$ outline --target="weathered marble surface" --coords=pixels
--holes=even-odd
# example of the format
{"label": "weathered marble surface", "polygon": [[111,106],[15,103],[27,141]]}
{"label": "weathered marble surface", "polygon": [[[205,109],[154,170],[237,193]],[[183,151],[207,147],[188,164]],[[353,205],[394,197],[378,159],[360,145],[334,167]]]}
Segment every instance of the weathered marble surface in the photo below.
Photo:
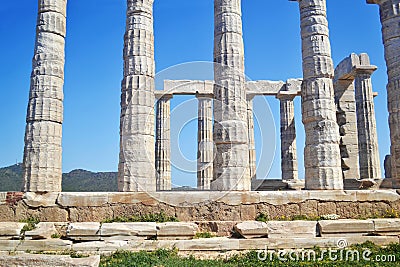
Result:
{"label": "weathered marble surface", "polygon": [[154,146],[155,131],[154,118],[154,79],[155,73],[153,23],[153,0],[127,0],[127,10],[126,31],[124,39],[124,78],[122,82],[121,105],[120,144],[120,153],[118,177],[118,185],[119,191],[156,191],[155,151]]}
{"label": "weathered marble surface", "polygon": [[211,189],[216,190],[232,190],[247,191],[251,190],[251,183],[249,167],[248,125],[247,118],[247,108],[245,78],[244,69],[244,47],[242,33],[241,4],[241,0],[214,0],[214,63],[214,77],[215,81],[214,88],[214,140],[216,147],[216,157],[214,161],[214,179],[211,183]]}
{"label": "weathered marble surface", "polygon": [[32,65],[31,81],[28,107],[26,120],[25,143],[23,161],[24,191],[43,192],[57,192],[61,191],[62,170],[62,149],[61,144],[63,116],[63,94],[64,74],[65,52],[66,20],[66,10],[67,0],[44,0],[38,2],[38,10],[35,47]]}
{"label": "weathered marble surface", "polygon": [[335,97],[337,108],[337,117],[340,133],[340,144],[342,163],[342,170],[344,175],[344,179],[382,179],[379,155],[375,112],[373,99],[375,95],[372,89],[371,74],[378,68],[370,64],[370,60],[368,55],[364,53],[357,55],[353,53],[338,64],[335,70],[335,76],[334,80],[335,90]]}
{"label": "weathered marble surface", "polygon": [[156,186],[158,191],[171,190],[171,152],[170,119],[170,100],[172,97],[172,95],[164,95],[158,99],[157,104],[156,129],[156,157],[155,161],[156,167]]}
{"label": "weathered marble surface", "polygon": [[388,100],[389,122],[391,142],[391,169],[393,181],[393,188],[400,188],[400,122],[400,111],[399,107],[400,99],[400,48],[400,21],[399,10],[400,0],[366,0],[367,3],[374,4],[378,4],[380,9],[380,17],[382,28],[383,41],[385,52],[385,57],[387,68],[388,81],[387,88]]}
{"label": "weathered marble surface", "polygon": [[337,108],[336,113],[337,122],[339,127],[340,141],[340,151],[342,163],[341,163],[343,179],[360,179],[359,158],[358,136],[357,127],[357,119],[355,95],[354,77],[350,75],[352,73],[353,67],[352,60],[359,56],[352,54],[351,56],[346,58],[338,64],[335,70],[334,85],[334,91],[336,107]]}
{"label": "weathered marble surface", "polygon": [[298,0],[300,10],[301,24],[303,68],[302,101],[302,118],[306,134],[306,141],[304,153],[305,165],[306,189],[325,189],[329,190],[336,189],[343,189],[343,182],[341,168],[341,162],[339,146],[339,130],[336,121],[336,109],[334,101],[333,88],[333,84],[332,80],[334,73],[329,36],[328,22],[326,16],[326,0]]}
{"label": "weathered marble surface", "polygon": [[58,255],[29,254],[22,254],[24,255],[10,256],[0,255],[0,266],[24,266],[61,267],[95,267],[99,266],[100,262],[100,256],[93,256],[81,258],[71,258],[70,256]]}
{"label": "weathered marble surface", "polygon": [[294,105],[294,101],[293,96],[288,96],[284,94],[278,94],[277,98],[279,99],[280,103],[280,124],[281,158],[281,168],[282,180],[298,180],[298,167],[297,156],[296,135],[295,122]]}
{"label": "weathered marble surface", "polygon": [[255,139],[254,124],[253,103],[254,95],[247,94],[247,108],[248,126],[249,148],[249,164],[250,178],[253,180],[257,178],[256,175],[256,166],[257,168],[256,156]]}
{"label": "weathered marble surface", "polygon": [[240,221],[253,220],[261,213],[268,215],[271,219],[284,217],[289,218],[300,215],[304,215],[312,217],[335,213],[342,218],[364,218],[374,216],[384,216],[390,209],[400,213],[400,195],[394,190],[353,190],[349,191],[285,191],[273,192],[269,191],[251,192],[215,192],[211,191],[177,192],[158,192],[148,193],[140,192],[118,193],[114,192],[106,193],[60,193],[56,195],[49,195],[49,200],[45,203],[57,203],[57,205],[43,206],[38,207],[33,195],[29,199],[22,199],[9,203],[0,205],[0,221],[12,221],[17,222],[24,219],[34,217],[43,222],[96,222],[119,217],[129,217],[136,214],[152,214],[163,212],[169,216],[175,216],[181,221]]}
{"label": "weathered marble surface", "polygon": [[197,139],[198,143],[197,166],[197,188],[201,190],[209,190],[211,187],[211,182],[213,178],[214,145],[213,140],[213,111],[212,107],[213,97],[212,95],[196,94],[198,102],[198,137]]}

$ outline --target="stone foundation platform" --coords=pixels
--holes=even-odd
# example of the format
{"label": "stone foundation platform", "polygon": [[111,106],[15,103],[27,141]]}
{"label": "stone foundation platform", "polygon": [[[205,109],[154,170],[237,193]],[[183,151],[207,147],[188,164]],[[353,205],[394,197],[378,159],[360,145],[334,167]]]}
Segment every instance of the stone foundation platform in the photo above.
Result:
{"label": "stone foundation platform", "polygon": [[336,214],[343,218],[351,218],[355,219],[377,217],[385,217],[389,213],[400,213],[400,196],[397,190],[360,190],[358,191],[291,191],[269,192],[215,192],[211,191],[195,192],[171,192],[143,193],[52,193],[44,194],[9,192],[0,193],[0,221],[15,222],[32,217],[37,218],[42,222],[100,222],[104,220],[135,215],[158,213],[163,212],[169,216],[174,216],[180,221],[206,222],[213,221],[233,221],[231,222],[253,220],[261,213],[265,214],[270,220],[289,218],[301,215],[309,217],[315,217],[330,214]]}

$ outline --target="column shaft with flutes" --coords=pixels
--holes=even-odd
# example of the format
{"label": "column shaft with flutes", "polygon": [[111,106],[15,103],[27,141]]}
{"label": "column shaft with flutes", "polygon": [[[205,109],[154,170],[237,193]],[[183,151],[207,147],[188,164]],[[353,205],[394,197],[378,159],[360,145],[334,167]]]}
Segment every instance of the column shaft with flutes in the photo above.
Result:
{"label": "column shaft with flutes", "polygon": [[170,100],[172,97],[172,95],[163,95],[157,102],[156,129],[156,160],[157,190],[162,191],[171,190],[171,150],[170,143],[171,145],[170,136]]}
{"label": "column shaft with flutes", "polygon": [[213,140],[213,122],[212,95],[206,95],[198,94],[196,96],[198,100],[198,146],[197,169],[197,188],[201,190],[210,190],[211,186],[211,182],[213,178],[213,162],[214,154],[213,150],[214,145]]}
{"label": "column shaft with flutes", "polygon": [[280,126],[281,148],[281,166],[282,180],[298,180],[298,166],[297,157],[296,136],[294,106],[293,96],[278,96],[280,103]]}
{"label": "column shaft with flutes", "polygon": [[391,144],[391,170],[394,188],[400,188],[400,107],[400,59],[400,7],[400,0],[367,0],[367,3],[378,4],[380,8],[380,18],[381,22],[387,72],[388,77],[387,92],[388,101],[389,121]]}
{"label": "column shaft with flutes", "polygon": [[250,178],[252,179],[256,179],[256,152],[255,143],[254,120],[253,107],[253,103],[254,95],[247,95],[247,101],[248,121],[248,126],[249,146],[249,164]]}
{"label": "column shaft with flutes", "polygon": [[155,125],[154,124],[154,104],[155,100],[154,89],[155,64],[154,59],[153,9],[153,0],[127,0],[127,10],[126,31],[124,39],[124,78],[122,82],[121,105],[120,140],[120,154],[118,180],[118,191],[156,191],[155,153],[154,144]]}
{"label": "column shaft with flutes", "polygon": [[251,190],[251,184],[249,168],[249,157],[246,92],[244,68],[244,47],[242,33],[241,0],[214,0],[214,63],[214,77],[215,81],[214,90],[214,139],[216,146],[216,158],[214,162],[214,179],[210,187],[215,190],[234,190],[247,191]]}
{"label": "column shaft with flutes", "polygon": [[331,49],[330,45],[328,23],[326,15],[326,0],[298,0],[300,9],[303,65],[302,104],[302,118],[306,134],[306,142],[304,151],[305,167],[305,185],[306,189],[322,190],[320,189],[332,190],[343,189],[343,183],[341,165],[341,160],[339,146],[339,129],[336,120],[336,109],[334,99],[333,81],[334,71],[331,55]]}
{"label": "column shaft with flutes", "polygon": [[368,178],[377,179],[382,178],[382,176],[379,155],[377,131],[372,87],[371,76],[373,72],[377,69],[376,66],[370,66],[355,69],[355,93],[357,116],[358,142],[359,152],[360,178]]}
{"label": "column shaft with flutes", "polygon": [[62,148],[63,98],[64,71],[65,55],[66,17],[66,0],[40,0],[38,6],[38,11],[36,37],[35,47],[32,68],[30,91],[26,122],[25,143],[23,162],[24,191],[43,192],[57,192],[61,191],[62,176]]}

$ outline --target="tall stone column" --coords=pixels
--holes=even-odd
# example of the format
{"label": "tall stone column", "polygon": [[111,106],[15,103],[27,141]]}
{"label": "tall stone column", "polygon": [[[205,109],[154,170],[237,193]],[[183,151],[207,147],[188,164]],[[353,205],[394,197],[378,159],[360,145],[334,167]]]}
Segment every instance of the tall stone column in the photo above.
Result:
{"label": "tall stone column", "polygon": [[296,135],[295,124],[294,105],[293,96],[287,95],[279,95],[277,96],[280,101],[280,126],[281,148],[281,166],[282,180],[298,180],[298,165],[297,158]]}
{"label": "tall stone column", "polygon": [[343,179],[360,179],[359,162],[359,156],[357,124],[354,81],[353,79],[339,79],[334,81],[334,88],[335,100],[337,109],[336,114],[337,122],[339,127],[340,143],[341,164]]}
{"label": "tall stone column", "polygon": [[374,4],[378,4],[380,8],[380,18],[382,26],[382,32],[385,51],[385,58],[387,67],[388,81],[387,89],[388,99],[389,122],[391,143],[391,156],[392,168],[393,188],[400,188],[400,107],[400,59],[400,7],[400,0],[367,0],[367,3]]}
{"label": "tall stone column", "polygon": [[170,126],[170,100],[172,97],[172,95],[163,95],[157,102],[156,129],[156,160],[157,190],[162,191],[171,190],[171,167]]}
{"label": "tall stone column", "polygon": [[211,185],[211,189],[216,190],[228,190],[251,191],[251,182],[249,168],[249,155],[246,93],[244,67],[244,47],[242,33],[241,4],[241,0],[214,0],[214,17],[215,21],[214,36],[214,77],[215,81],[214,92],[214,139],[216,146],[216,158],[214,162],[214,179]]}
{"label": "tall stone column", "polygon": [[27,111],[24,154],[23,161],[24,191],[41,192],[60,192],[62,180],[62,148],[61,144],[62,134],[63,110],[63,96],[65,49],[66,23],[66,10],[67,0],[42,0],[38,2],[38,12],[35,47],[32,68],[29,102]]}
{"label": "tall stone column", "polygon": [[154,123],[154,103],[155,99],[154,90],[154,77],[155,73],[154,50],[153,21],[153,0],[127,0],[127,10],[126,31],[124,39],[124,78],[122,82],[121,105],[120,144],[120,154],[118,180],[118,185],[119,191],[156,191],[156,186],[154,135],[155,130]]}
{"label": "tall stone column", "polygon": [[329,37],[328,22],[326,16],[326,0],[298,0],[300,8],[303,64],[302,105],[302,118],[306,134],[306,141],[304,153],[305,163],[305,188],[318,190],[325,189],[329,190],[338,189],[343,189],[343,182],[341,170],[341,165],[339,145],[339,130],[336,121],[336,111],[333,93],[333,84],[332,80],[334,73]]}
{"label": "tall stone column", "polygon": [[213,140],[213,107],[212,109],[213,96],[211,95],[198,94],[196,95],[198,102],[198,145],[197,168],[197,188],[201,190],[210,190],[211,182],[213,178],[213,165],[214,153],[213,149],[214,145]]}
{"label": "tall stone column", "polygon": [[377,179],[382,177],[379,155],[377,134],[375,112],[374,107],[372,86],[371,77],[372,73],[377,69],[376,66],[370,66],[366,67],[360,67],[355,69],[355,93],[357,116],[358,142],[359,150],[360,178],[368,178]]}
{"label": "tall stone column", "polygon": [[247,106],[248,126],[249,146],[249,164],[250,178],[252,179],[256,179],[256,159],[255,138],[254,125],[253,104],[253,100],[255,95],[249,94],[247,96]]}

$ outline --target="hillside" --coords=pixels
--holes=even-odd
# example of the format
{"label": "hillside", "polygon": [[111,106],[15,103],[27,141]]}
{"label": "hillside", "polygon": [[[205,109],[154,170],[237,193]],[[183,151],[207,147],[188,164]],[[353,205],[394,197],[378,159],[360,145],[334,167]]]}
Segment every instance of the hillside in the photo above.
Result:
{"label": "hillside", "polygon": [[[94,192],[117,191],[117,172],[101,172],[97,173],[84,170],[74,170],[68,173],[64,173],[63,176],[62,187],[64,192]],[[18,164],[3,168],[0,168],[0,192],[9,191],[21,191],[23,185],[22,170],[22,164]]]}

